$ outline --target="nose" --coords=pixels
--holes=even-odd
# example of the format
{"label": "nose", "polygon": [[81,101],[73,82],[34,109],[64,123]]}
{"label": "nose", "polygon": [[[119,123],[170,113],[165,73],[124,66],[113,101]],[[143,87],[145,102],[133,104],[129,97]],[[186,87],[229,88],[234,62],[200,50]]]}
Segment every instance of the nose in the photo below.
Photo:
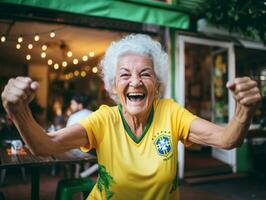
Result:
{"label": "nose", "polygon": [[129,85],[133,87],[137,87],[141,85],[142,85],[142,81],[140,77],[138,76],[132,76],[131,81],[130,79],[130,84]]}

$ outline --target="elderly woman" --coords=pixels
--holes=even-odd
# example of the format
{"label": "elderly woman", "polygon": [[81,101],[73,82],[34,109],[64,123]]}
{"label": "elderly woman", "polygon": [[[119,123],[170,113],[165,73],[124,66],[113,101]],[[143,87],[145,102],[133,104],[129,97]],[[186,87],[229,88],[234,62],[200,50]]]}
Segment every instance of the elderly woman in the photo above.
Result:
{"label": "elderly woman", "polygon": [[247,77],[241,78],[236,78],[226,85],[233,92],[236,103],[236,113],[227,126],[222,127],[200,118],[192,114],[171,99],[161,99],[160,94],[165,85],[167,69],[167,55],[162,49],[160,44],[154,41],[148,36],[138,34],[128,36],[117,42],[112,43],[108,49],[102,62],[103,79],[107,90],[112,98],[117,102],[118,106],[111,107],[103,105],[95,112],[78,123],[58,131],[49,135],[45,134],[43,130],[34,120],[28,105],[38,87],[38,83],[26,77],[18,77],[9,81],[2,94],[3,105],[14,122],[22,137],[34,154],[43,155],[49,155],[80,147],[85,151],[95,148],[97,152],[99,167],[99,176],[97,182],[88,199],[112,199],[153,200],[180,199],[176,181],[177,167],[177,144],[179,140],[186,144],[195,143],[226,149],[234,148],[241,143],[246,135],[255,107],[261,98],[256,82]]}

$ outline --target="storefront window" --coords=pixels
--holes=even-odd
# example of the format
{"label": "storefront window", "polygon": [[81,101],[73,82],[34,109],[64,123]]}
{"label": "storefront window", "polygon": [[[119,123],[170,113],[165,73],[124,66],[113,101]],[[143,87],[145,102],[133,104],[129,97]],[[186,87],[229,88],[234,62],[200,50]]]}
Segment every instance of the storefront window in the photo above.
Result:
{"label": "storefront window", "polygon": [[217,123],[226,123],[228,120],[228,91],[226,87],[227,77],[227,53],[226,49],[219,48],[217,51],[214,51],[212,56],[213,60],[212,76],[213,98],[212,103],[213,101],[213,121]]}
{"label": "storefront window", "polygon": [[227,72],[228,66],[228,56],[227,49],[204,45],[192,44],[187,43],[185,47],[185,91],[186,97],[185,102],[188,109],[197,115],[205,119],[213,121],[217,123],[226,123],[228,120],[228,91],[226,87],[227,78],[228,74]]}
{"label": "storefront window", "polygon": [[211,53],[211,48],[207,46],[186,43],[185,48],[185,96],[186,108],[195,114],[207,120],[211,120],[212,116],[211,108],[212,106],[211,99],[211,72],[212,74],[211,68],[212,64]]}

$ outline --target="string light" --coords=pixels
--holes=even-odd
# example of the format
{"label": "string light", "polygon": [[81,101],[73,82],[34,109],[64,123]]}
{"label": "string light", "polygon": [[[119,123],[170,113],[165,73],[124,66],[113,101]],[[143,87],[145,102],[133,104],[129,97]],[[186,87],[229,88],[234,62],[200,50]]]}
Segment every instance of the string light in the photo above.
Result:
{"label": "string light", "polygon": [[44,52],[42,52],[41,55],[42,58],[45,58],[46,57],[46,53]]}
{"label": "string light", "polygon": [[31,55],[29,54],[26,55],[26,60],[30,60],[31,59]]}
{"label": "string light", "polygon": [[6,40],[6,39],[5,35],[2,35],[1,38],[1,42],[5,42]]}
{"label": "string light", "polygon": [[28,44],[28,49],[32,49],[33,47],[33,45],[32,44]]}
{"label": "string light", "polygon": [[20,49],[21,47],[20,43],[17,43],[16,45],[16,49]]}
{"label": "string light", "polygon": [[89,54],[90,57],[94,57],[95,56],[95,52],[91,51]]}
{"label": "string light", "polygon": [[59,69],[59,64],[55,63],[54,66],[55,71],[56,70]]}
{"label": "string light", "polygon": [[47,45],[42,45],[42,50],[45,51],[47,50]]}
{"label": "string light", "polygon": [[97,67],[93,67],[92,70],[93,73],[97,73],[98,72],[98,68]]}
{"label": "string light", "polygon": [[72,57],[73,53],[70,51],[68,51],[67,54],[68,57]]}
{"label": "string light", "polygon": [[81,77],[85,77],[86,76],[86,72],[84,71],[81,72]]}
{"label": "string light", "polygon": [[79,71],[77,70],[75,70],[74,73],[75,76],[78,76],[79,75]]}
{"label": "string light", "polygon": [[83,56],[82,59],[84,62],[88,60],[88,56]]}
{"label": "string light", "polygon": [[70,78],[73,78],[73,74],[72,71],[69,75]]}
{"label": "string light", "polygon": [[[21,44],[24,40],[22,33],[17,39],[16,49],[21,49],[22,45]],[[41,58],[45,58],[47,57],[47,53],[45,52],[48,48],[49,47],[45,44],[44,43],[41,47],[41,48],[43,52],[41,52]],[[85,77],[90,70],[90,69],[86,69],[86,71],[84,70],[80,72],[81,71],[76,71],[72,76],[73,78],[73,75],[77,76],[77,72],[81,77]],[[86,62],[89,58],[89,57],[93,57],[95,56],[95,52],[91,51],[90,50],[89,55],[86,55],[82,56],[82,61]],[[52,59],[48,59],[47,62],[48,65],[53,65],[54,69],[59,69],[59,67],[60,67],[58,63],[56,63],[55,64]],[[38,33],[35,33],[34,36],[34,41],[36,41],[36,42],[40,40],[40,37]],[[7,39],[5,35],[3,34],[2,33],[0,40],[0,42],[5,42]],[[66,61],[62,61],[61,65],[62,67],[66,67],[68,66],[68,62]],[[73,52],[71,51],[67,51],[67,57],[73,57]],[[91,68],[92,72],[95,73],[99,72],[98,71],[97,65],[96,67]],[[53,31],[51,31],[49,35],[50,35],[51,39],[55,37],[55,32]],[[30,42],[27,46],[28,49],[33,49],[34,45],[31,43]],[[79,63],[79,60],[76,58],[73,59],[73,64],[76,65]],[[32,58],[33,57],[29,54],[26,55],[26,60],[31,60]],[[86,68],[90,68],[89,66]],[[68,76],[71,77],[71,75]]]}
{"label": "string light", "polygon": [[55,37],[55,32],[53,30],[50,34],[50,37],[53,38]]}
{"label": "string light", "polygon": [[63,61],[62,64],[63,67],[67,67],[67,62],[65,61]]}
{"label": "string light", "polygon": [[54,62],[50,59],[47,61],[48,65],[52,65],[53,63]]}
{"label": "string light", "polygon": [[17,43],[21,43],[23,40],[23,39],[22,35],[19,36],[17,41],[19,42]]}
{"label": "string light", "polygon": [[34,39],[36,42],[40,40],[40,36],[37,34],[35,34]]}
{"label": "string light", "polygon": [[38,33],[37,32],[34,36],[34,41],[37,42],[40,40],[40,37]]}
{"label": "string light", "polygon": [[77,61],[79,60],[75,58],[74,60],[73,58],[73,64],[76,65],[77,65],[79,61]]}

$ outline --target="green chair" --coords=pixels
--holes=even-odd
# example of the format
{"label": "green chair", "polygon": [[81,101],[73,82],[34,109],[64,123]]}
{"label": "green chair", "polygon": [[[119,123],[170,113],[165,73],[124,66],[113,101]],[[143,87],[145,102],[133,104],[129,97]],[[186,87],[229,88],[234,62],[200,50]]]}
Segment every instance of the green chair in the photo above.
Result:
{"label": "green chair", "polygon": [[57,200],[71,200],[74,193],[78,193],[81,192],[87,196],[91,191],[94,185],[95,185],[95,180],[94,182],[91,178],[87,177],[88,178],[69,179],[66,179],[59,181],[57,188],[56,197]]}

